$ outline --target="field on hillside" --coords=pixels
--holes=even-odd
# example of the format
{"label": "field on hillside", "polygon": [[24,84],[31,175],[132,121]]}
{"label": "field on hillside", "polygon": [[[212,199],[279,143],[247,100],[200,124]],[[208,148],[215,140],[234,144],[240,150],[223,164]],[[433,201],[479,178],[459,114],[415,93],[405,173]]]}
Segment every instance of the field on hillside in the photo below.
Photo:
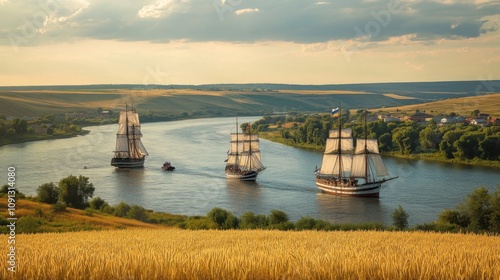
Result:
{"label": "field on hillside", "polygon": [[382,110],[382,111],[394,114],[400,114],[401,112],[414,113],[417,109],[432,115],[447,114],[454,112],[459,115],[464,115],[469,116],[471,112],[477,109],[482,113],[486,113],[495,116],[499,116],[500,108],[500,93],[484,95],[477,96],[465,97],[436,101],[427,103],[393,107],[386,107],[373,110],[376,111]]}
{"label": "field on hillside", "polygon": [[[54,212],[49,204],[41,203],[23,199],[16,199],[16,205],[17,207],[16,214],[18,218],[25,218],[29,216],[30,222],[24,221],[25,224],[30,224],[29,229],[38,232],[80,231],[83,230],[102,230],[132,228],[146,228],[155,229],[164,228],[164,226],[141,222],[136,220],[117,217],[97,212],[90,213],[83,210],[68,208],[64,211]],[[0,197],[0,217],[8,217],[7,197]],[[0,233],[5,233],[9,230],[3,225]],[[18,220],[18,227],[20,221]]]}
{"label": "field on hillside", "polygon": [[[417,232],[321,232],[311,231],[293,232],[253,230],[249,231],[191,231],[175,229],[128,229],[130,230],[62,233],[50,233],[27,235],[20,234],[16,236],[17,270],[15,274],[7,270],[7,261],[2,262],[1,279],[500,279],[500,236],[425,233]],[[4,253],[8,247],[4,244]]]}
{"label": "field on hillside", "polygon": [[2,115],[19,117],[28,116],[41,116],[47,114],[56,114],[87,111],[95,112],[99,108],[116,111],[124,108],[126,103],[135,107],[140,112],[154,112],[158,113],[179,114],[184,112],[202,114],[208,112],[213,115],[235,115],[239,113],[252,113],[256,115],[272,112],[300,111],[309,112],[328,112],[333,107],[338,107],[341,102],[343,107],[354,108],[359,108],[389,106],[397,106],[424,102],[417,99],[395,98],[391,95],[387,96],[363,91],[337,91],[287,90],[258,92],[248,91],[219,91],[188,89],[157,89],[147,90],[141,89],[69,90],[28,90],[2,89],[0,93],[0,111]]}

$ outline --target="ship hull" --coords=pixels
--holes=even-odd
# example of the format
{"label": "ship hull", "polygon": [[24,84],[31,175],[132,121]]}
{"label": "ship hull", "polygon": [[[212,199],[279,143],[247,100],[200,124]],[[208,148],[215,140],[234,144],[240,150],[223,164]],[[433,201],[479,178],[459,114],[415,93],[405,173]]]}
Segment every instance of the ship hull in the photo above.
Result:
{"label": "ship hull", "polygon": [[383,181],[377,182],[373,182],[360,185],[351,185],[346,183],[336,184],[323,179],[316,179],[316,184],[321,191],[330,194],[342,196],[361,197],[378,197],[383,183]]}
{"label": "ship hull", "polygon": [[253,171],[242,173],[234,173],[226,171],[226,178],[231,179],[237,179],[241,181],[256,181],[257,177],[257,176],[259,172]]}
{"label": "ship hull", "polygon": [[145,158],[136,159],[132,158],[112,158],[111,163],[112,166],[119,168],[143,168],[144,166]]}

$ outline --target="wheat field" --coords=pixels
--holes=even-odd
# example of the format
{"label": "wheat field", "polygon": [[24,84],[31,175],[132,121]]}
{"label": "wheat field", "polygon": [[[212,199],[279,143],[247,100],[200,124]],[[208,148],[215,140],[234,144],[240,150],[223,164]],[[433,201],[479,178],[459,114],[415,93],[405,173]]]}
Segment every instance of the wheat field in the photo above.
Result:
{"label": "wheat field", "polygon": [[16,235],[17,269],[15,273],[8,271],[6,262],[2,262],[4,267],[0,273],[0,279],[500,279],[500,237],[496,236],[410,232],[380,232],[366,231],[344,232],[323,232],[309,231],[293,232],[271,231],[191,231],[175,229],[130,229],[125,230],[63,233],[22,234]]}

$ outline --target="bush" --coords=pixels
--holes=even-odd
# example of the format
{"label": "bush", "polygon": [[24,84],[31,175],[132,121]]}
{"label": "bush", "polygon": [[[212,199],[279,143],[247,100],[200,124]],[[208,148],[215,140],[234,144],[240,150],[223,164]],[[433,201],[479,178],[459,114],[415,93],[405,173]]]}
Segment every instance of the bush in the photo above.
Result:
{"label": "bush", "polygon": [[425,224],[420,224],[416,226],[415,227],[416,230],[426,231],[437,232],[458,232],[460,228],[459,226],[453,224],[445,223],[423,223]]}
{"label": "bush", "polygon": [[62,212],[66,211],[66,209],[67,205],[63,203],[58,202],[58,203],[53,204],[51,207],[52,211],[55,212]]}
{"label": "bush", "polygon": [[401,230],[406,229],[408,226],[408,222],[407,220],[409,216],[407,212],[405,211],[401,205],[397,205],[399,206],[394,210],[392,214],[393,224],[396,228],[396,229]]}
{"label": "bush", "polygon": [[147,221],[148,217],[146,210],[142,207],[137,205],[133,205],[129,210],[126,215],[127,218],[129,218],[141,221]]}
{"label": "bush", "polygon": [[223,229],[237,229],[239,225],[239,219],[231,213],[229,212],[228,216],[224,223]]}
{"label": "bush", "polygon": [[310,217],[301,217],[301,219],[300,219],[295,223],[297,231],[298,230],[310,230],[315,229],[316,224],[316,220]]}
{"label": "bush", "polygon": [[272,210],[270,215],[269,216],[269,225],[275,225],[288,222],[289,219],[287,214],[285,212],[278,210]]}
{"label": "bush", "polygon": [[240,221],[239,227],[242,229],[253,229],[257,228],[256,223],[256,218],[254,213],[250,211],[251,212],[246,212],[241,216]]}
{"label": "bush", "polygon": [[131,209],[131,206],[126,203],[122,201],[117,205],[114,208],[113,215],[116,216],[121,217],[125,217],[130,209]]}
{"label": "bush", "polygon": [[16,227],[16,232],[19,233],[35,233],[40,231],[40,228],[42,224],[42,219],[31,215],[27,215],[18,219]]}
{"label": "bush", "polygon": [[438,218],[439,223],[442,224],[446,224],[453,225],[456,227],[460,227],[464,228],[468,227],[469,223],[469,219],[459,211],[456,210],[446,209],[441,212],[441,213]]}
{"label": "bush", "polygon": [[198,230],[202,229],[204,230],[213,229],[217,229],[218,225],[210,219],[206,217],[194,216],[193,217],[189,217],[186,221],[179,224],[179,227],[182,229]]}
{"label": "bush", "polygon": [[102,210],[107,203],[106,201],[99,197],[94,197],[89,203],[90,208],[93,209],[98,210]]}
{"label": "bush", "polygon": [[295,224],[292,222],[287,221],[277,224],[271,224],[269,227],[269,228],[274,229],[287,231],[288,230],[294,230],[295,228]]}
{"label": "bush", "polygon": [[207,217],[211,220],[216,224],[218,229],[224,229],[225,227],[226,220],[228,219],[229,213],[227,210],[220,208],[217,207],[212,209],[207,213]]}
{"label": "bush", "polygon": [[109,204],[106,203],[102,208],[102,210],[100,210],[104,213],[113,215],[111,214],[113,214],[115,210],[113,206],[112,208]]}

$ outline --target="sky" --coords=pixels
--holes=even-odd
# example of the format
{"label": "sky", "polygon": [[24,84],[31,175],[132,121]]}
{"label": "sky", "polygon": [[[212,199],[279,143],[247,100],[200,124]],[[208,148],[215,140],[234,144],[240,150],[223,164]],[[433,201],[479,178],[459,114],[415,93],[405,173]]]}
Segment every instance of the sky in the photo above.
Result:
{"label": "sky", "polygon": [[146,84],[274,83],[303,84],[334,84],[394,82],[477,80],[500,80],[500,1],[480,0],[387,0],[107,0],[0,0],[0,86],[19,85]]}

